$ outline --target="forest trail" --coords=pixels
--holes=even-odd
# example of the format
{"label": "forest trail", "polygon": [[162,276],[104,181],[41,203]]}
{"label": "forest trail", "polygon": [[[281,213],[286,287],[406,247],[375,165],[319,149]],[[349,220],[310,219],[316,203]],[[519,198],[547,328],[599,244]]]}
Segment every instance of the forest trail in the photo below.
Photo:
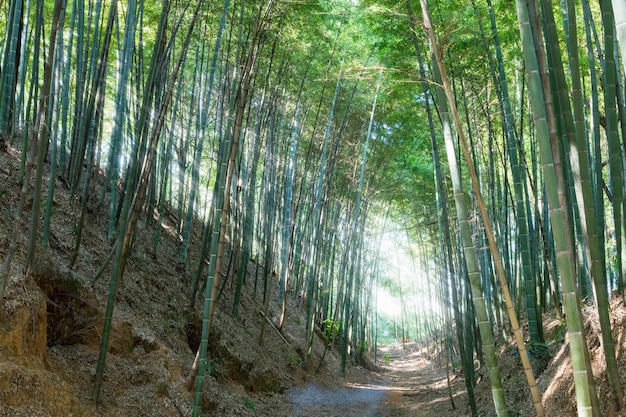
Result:
{"label": "forest trail", "polygon": [[453,410],[449,396],[445,369],[438,369],[418,352],[408,346],[404,349],[400,346],[389,346],[380,348],[378,352],[380,371],[371,374],[369,380],[359,383],[346,381],[339,387],[324,387],[314,384],[309,384],[292,390],[289,395],[293,410],[291,417],[416,417],[441,417],[464,416],[465,402],[461,398],[464,394],[462,378],[452,378],[452,391],[455,395],[456,410]]}

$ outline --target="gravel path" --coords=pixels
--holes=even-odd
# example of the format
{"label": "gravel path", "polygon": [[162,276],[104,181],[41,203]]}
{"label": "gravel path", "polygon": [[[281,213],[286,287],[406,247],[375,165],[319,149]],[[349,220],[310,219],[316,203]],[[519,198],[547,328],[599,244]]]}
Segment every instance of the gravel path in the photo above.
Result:
{"label": "gravel path", "polygon": [[452,379],[452,393],[459,393],[455,396],[456,410],[452,409],[445,370],[436,369],[433,365],[414,351],[400,347],[386,347],[379,354],[388,354],[391,358],[389,364],[384,366],[381,372],[372,374],[370,380],[364,384],[357,384],[344,381],[342,386],[327,388],[312,383],[290,390],[289,397],[293,411],[291,417],[451,417],[460,417],[465,415],[464,411],[466,402],[463,398],[463,386],[461,378]]}
{"label": "gravel path", "polygon": [[326,388],[313,384],[308,384],[303,387],[297,388],[291,391],[289,396],[293,406],[293,417],[326,417],[330,416],[355,417],[371,417],[384,415],[379,412],[379,407],[387,395],[387,391],[382,387],[372,385]]}

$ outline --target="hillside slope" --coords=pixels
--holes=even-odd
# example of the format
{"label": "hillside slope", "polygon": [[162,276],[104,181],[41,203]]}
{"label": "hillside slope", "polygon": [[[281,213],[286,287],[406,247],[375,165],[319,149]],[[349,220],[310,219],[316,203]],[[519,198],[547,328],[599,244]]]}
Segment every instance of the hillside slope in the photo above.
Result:
{"label": "hillside slope", "polygon": [[[110,276],[110,264],[98,280],[93,280],[112,249],[107,236],[107,204],[97,207],[97,198],[90,199],[78,261],[72,271],[66,267],[73,248],[80,203],[77,198],[70,202],[67,187],[58,179],[55,196],[49,249],[39,249],[35,266],[27,278],[23,270],[29,220],[23,220],[19,226],[17,248],[0,323],[0,416],[190,416],[192,396],[185,386],[199,341],[201,302],[189,313],[190,291],[198,257],[200,225],[194,228],[187,271],[177,268],[178,240],[172,233],[172,219],[168,218],[157,253],[151,252],[155,229],[143,219],[139,222],[134,245],[118,295],[100,405],[96,409],[91,398]],[[291,387],[315,378],[321,384],[339,379],[337,358],[333,352],[326,354],[319,373],[315,375],[324,351],[323,343],[316,338],[311,364],[304,366],[304,318],[297,300],[290,299],[282,336],[266,321],[261,343],[263,285],[259,279],[254,293],[257,265],[250,263],[239,315],[231,315],[233,291],[228,282],[218,305],[209,344],[209,359],[203,407],[206,416],[270,416],[289,415],[286,392]],[[18,152],[10,148],[8,153],[0,152],[0,252],[4,259],[7,252],[20,190]],[[272,291],[269,319],[275,324],[279,312],[276,291]],[[97,186],[92,195],[99,196],[101,191]]]}

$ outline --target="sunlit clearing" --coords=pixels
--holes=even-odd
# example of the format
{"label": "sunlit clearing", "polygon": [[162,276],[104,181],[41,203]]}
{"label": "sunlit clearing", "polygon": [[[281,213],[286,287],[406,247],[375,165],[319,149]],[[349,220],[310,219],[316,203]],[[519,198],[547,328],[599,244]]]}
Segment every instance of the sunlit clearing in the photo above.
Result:
{"label": "sunlit clearing", "polygon": [[437,325],[441,318],[440,289],[437,282],[433,280],[434,272],[438,267],[432,255],[421,253],[423,245],[408,236],[402,225],[391,223],[386,226],[387,230],[380,233],[376,237],[380,250],[380,256],[376,272],[377,279],[373,288],[378,318],[377,325],[378,329],[379,343],[385,344],[404,338],[415,340],[425,334],[426,323]]}
{"label": "sunlit clearing", "polygon": [[401,306],[397,298],[393,296],[384,288],[378,287],[378,296],[377,309],[379,313],[392,317],[399,316],[401,310]]}

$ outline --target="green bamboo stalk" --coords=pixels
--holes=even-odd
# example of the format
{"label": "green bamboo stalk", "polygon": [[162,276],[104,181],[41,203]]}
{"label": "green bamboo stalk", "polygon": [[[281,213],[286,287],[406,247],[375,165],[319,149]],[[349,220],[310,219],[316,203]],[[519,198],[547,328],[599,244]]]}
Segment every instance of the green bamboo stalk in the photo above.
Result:
{"label": "green bamboo stalk", "polygon": [[[200,140],[196,147],[192,167],[192,185],[188,203],[188,210],[184,225],[183,236],[183,242],[180,250],[179,259],[179,263],[185,263],[189,244],[189,239],[198,185],[200,164],[203,150],[203,145],[204,141]],[[204,133],[208,124],[208,118],[207,114],[211,103],[211,99],[216,72],[217,62],[219,56],[223,32],[229,7],[229,0],[225,0],[223,9],[216,37],[211,63],[205,102],[203,106],[206,110],[201,116],[201,122],[200,131]]]}
{"label": "green bamboo stalk", "polygon": [[554,168],[553,145],[550,140],[549,129],[542,84],[539,71],[539,66],[531,31],[526,3],[522,0],[516,0],[516,7],[531,102],[540,149],[542,166],[554,239],[557,252],[557,261],[562,280],[563,295],[569,334],[577,404],[579,416],[599,417],[599,411],[595,386],[589,367],[589,353],[587,348],[576,282],[574,251],[571,242],[568,211],[564,195],[565,187],[562,171]]}
{"label": "green bamboo stalk", "polygon": [[[123,218],[118,229],[117,242],[113,267],[110,283],[99,357],[96,369],[93,397],[95,403],[99,401],[110,334],[114,306],[119,285],[125,266],[126,256],[130,249],[130,244],[134,230],[131,215],[139,209],[133,206],[136,200],[141,201],[141,197],[134,200],[134,195],[128,193],[124,202],[122,214]],[[128,51],[120,57],[127,67],[130,67],[129,51],[133,41],[136,21],[135,16],[137,8],[135,0],[130,0],[126,12],[125,44]],[[126,121],[126,106],[118,103],[117,111],[113,136],[121,134],[123,126]],[[127,78],[120,74],[118,89],[118,99],[121,103],[125,103]],[[111,5],[111,10],[115,8],[116,2]],[[121,71],[128,73],[129,69]]]}
{"label": "green bamboo stalk", "polygon": [[[257,174],[261,152],[261,148],[262,136],[261,132],[262,124],[262,112],[258,113],[255,128],[254,140],[252,144],[252,157],[250,163],[250,169],[245,171],[245,189],[242,197],[245,201],[243,217],[242,238],[242,246],[233,303],[233,314],[237,315],[240,302],[244,279],[252,253],[254,229],[255,204],[257,192]],[[261,99],[261,107],[263,107],[265,102],[265,92]]]}
{"label": "green bamboo stalk", "polygon": [[622,65],[624,69],[624,72],[626,72],[626,3],[620,0],[612,0],[613,15],[615,22],[615,32],[620,48]]}
{"label": "green bamboo stalk", "polygon": [[[31,212],[31,220],[27,247],[26,262],[26,269],[29,271],[33,264],[35,254],[38,244],[39,217],[41,209],[41,190],[43,179],[43,172],[45,157],[47,152],[50,135],[49,127],[46,121],[52,85],[55,59],[55,53],[57,42],[57,35],[59,28],[64,23],[60,20],[63,0],[56,0],[54,6],[50,39],[48,50],[47,61],[44,68],[44,74],[43,83],[39,99],[38,112],[33,128],[36,133],[36,143],[32,143],[36,150],[37,156],[36,169],[34,181],[33,198]],[[55,182],[55,177],[50,179]]]}
{"label": "green bamboo stalk", "polygon": [[[341,352],[341,375],[345,376],[347,360],[349,323],[349,313],[355,314],[358,311],[358,297],[353,297],[357,300],[357,305],[351,311],[347,308],[353,303],[350,302],[353,280],[356,279],[355,289],[359,290],[361,287],[358,282],[360,274],[354,272],[354,263],[362,245],[362,233],[359,233],[361,204],[363,189],[363,184],[367,159],[370,138],[372,134],[372,130],[376,108],[382,77],[382,67],[379,74],[367,131],[361,163],[356,199],[354,206],[354,213],[352,217],[349,233],[349,245],[347,249],[352,252],[352,257],[351,272],[349,275],[345,300],[344,317],[341,326],[343,346]],[[356,348],[351,351],[356,353]],[[356,342],[356,337],[352,340]]]}
{"label": "green bamboo stalk", "polygon": [[196,363],[192,369],[197,369],[197,378],[194,371],[189,379],[193,384],[194,377],[196,382],[194,401],[192,413],[193,417],[197,417],[201,411],[202,395],[206,366],[205,360],[208,341],[209,330],[214,314],[222,267],[223,254],[226,243],[226,230],[230,205],[231,186],[230,181],[233,175],[240,136],[242,132],[244,112],[247,104],[251,78],[261,40],[261,33],[267,23],[266,18],[273,5],[273,0],[268,0],[267,4],[261,4],[258,14],[246,63],[241,77],[241,89],[239,94],[231,139],[223,160],[222,165],[225,175],[219,185],[218,197],[213,222],[212,248],[216,248],[215,252],[211,249],[210,269],[206,287],[201,342],[196,357]]}
{"label": "green bamboo stalk", "polygon": [[[332,125],[334,121],[334,113],[338,95],[341,87],[345,58],[344,54],[336,84],[335,93],[331,104],[329,118],[323,144],[319,173],[316,189],[314,206],[313,229],[313,236],[310,238],[314,245],[319,245],[318,241],[320,234],[322,207],[322,196],[328,149],[328,144]],[[314,330],[314,311],[315,305],[314,300],[317,284],[316,268],[312,266],[309,270],[307,281],[306,321],[307,361],[311,360]],[[317,266],[317,261],[312,265]]]}
{"label": "green bamboo stalk", "polygon": [[[171,129],[168,136],[164,141],[165,149],[161,153],[161,165],[160,169],[163,173],[159,193],[158,217],[155,234],[153,240],[152,252],[156,255],[161,235],[163,228],[163,220],[166,211],[167,191],[168,185],[171,187],[170,177],[171,173],[170,165],[172,158],[172,151],[174,140],[174,129]],[[177,115],[179,107],[181,103],[181,92],[183,84],[183,79],[179,78],[174,105],[170,122],[173,126],[177,124]]]}
{"label": "green bamboo stalk", "polygon": [[[50,94],[49,99],[48,108],[49,120],[45,123],[53,129],[52,134],[50,157],[50,179],[48,187],[48,193],[45,205],[45,210],[43,218],[43,226],[41,242],[43,248],[48,247],[50,229],[50,225],[53,209],[53,202],[56,182],[58,145],[57,139],[59,127],[59,100],[55,99],[63,94]],[[60,91],[60,75],[62,67],[62,61],[64,44],[63,27],[62,23],[59,27],[53,75],[52,86],[53,91]],[[66,0],[61,7],[60,22],[64,22],[65,16]],[[52,113],[54,113],[54,120],[52,120]]]}
{"label": "green bamboo stalk", "polygon": [[[497,363],[494,341],[482,292],[482,288],[475,250],[473,245],[471,225],[465,201],[465,194],[462,189],[460,169],[457,163],[449,117],[445,94],[438,88],[439,112],[443,127],[449,166],[452,180],[455,201],[467,271],[470,279],[474,306],[480,332],[480,336],[489,371],[493,399],[497,415],[501,417],[508,417],[508,408],[505,401],[500,373]],[[426,4],[421,1],[424,18],[424,25],[431,39],[432,52],[437,56],[438,52],[433,43],[433,33]],[[437,63],[435,63],[435,73],[437,78],[443,75],[441,69],[437,70]]]}
{"label": "green bamboo stalk", "polygon": [[2,70],[0,74],[0,150],[6,150],[6,143],[10,140],[9,136],[13,116],[12,112],[14,108],[14,96],[17,67],[16,57],[17,59],[18,37],[22,18],[23,0],[14,0],[10,2],[7,30],[7,39],[3,56],[3,61]]}
{"label": "green bamboo stalk", "polygon": [[[587,150],[586,125],[584,117],[584,107],[580,71],[575,6],[573,0],[567,0],[566,5],[564,23],[570,25],[567,32],[571,91],[567,90],[564,77],[559,77],[560,89],[563,103],[569,104],[568,95],[572,96],[573,116],[566,106],[565,111],[567,134],[565,139],[569,140],[571,164],[574,175],[575,187],[582,229],[586,244],[585,252],[590,269],[593,281],[597,306],[601,328],[602,342],[607,368],[607,375],[616,411],[621,409],[624,396],[618,369],[609,313],[609,303],[606,282],[606,272],[604,256],[600,246],[597,228],[593,190],[591,185],[592,181]],[[565,73],[561,70],[556,72],[557,76]],[[562,65],[560,60],[555,59],[555,63]],[[550,7],[552,1],[546,0]],[[559,44],[554,40],[555,45]]]}
{"label": "green bamboo stalk", "polygon": [[[443,239],[445,244],[444,249],[446,262],[441,263],[450,284],[450,288],[463,288],[462,284],[458,285],[456,281],[455,264],[453,257],[450,226],[450,217],[448,213],[448,202],[443,180],[439,153],[432,112],[429,100],[425,100],[425,104],[430,132],[436,188],[437,222],[440,239]],[[451,291],[451,300],[454,316],[456,334],[467,393],[472,416],[477,417],[478,414],[474,392],[474,373],[472,352],[466,352],[465,333],[470,333],[463,324],[459,291]],[[417,35],[415,17],[410,2],[406,2],[412,39],[417,56],[423,94],[429,94],[425,68]]]}
{"label": "green bamboo stalk", "polygon": [[84,1],[78,0],[74,0],[73,15],[72,22],[75,22],[73,30],[76,35],[71,38],[76,40],[73,56],[75,63],[75,70],[74,74],[75,80],[74,103],[73,109],[74,121],[72,128],[72,136],[70,146],[71,151],[70,156],[70,162],[68,160],[66,177],[72,183],[76,167],[79,163],[77,160],[79,157],[77,136],[83,116],[83,97],[85,86],[85,61],[84,57],[85,53],[84,40],[87,30],[85,26],[85,6]]}
{"label": "green bamboo stalk", "polygon": [[[61,150],[59,157],[59,172],[61,175],[65,175],[67,168],[67,147],[68,125],[70,116],[69,112],[70,80],[71,70],[73,63],[73,54],[69,52],[63,70],[63,85],[64,87],[61,92],[62,96],[61,113],[61,131],[59,143],[59,146]],[[76,7],[77,9],[76,1],[72,1],[72,11],[68,33],[73,34],[69,37],[67,51],[73,51],[74,43],[74,30],[76,22],[75,15]]]}
{"label": "green bamboo stalk", "polygon": [[[102,0],[98,0],[89,5],[87,24],[85,26],[85,14],[83,2],[79,2],[79,7],[76,12],[78,19],[78,27],[76,57],[76,77],[74,119],[74,123],[72,135],[71,158],[69,169],[70,197],[74,196],[77,191],[83,170],[83,165],[87,157],[85,156],[93,130],[95,116],[98,91],[101,85],[97,75],[101,76],[102,66],[106,66],[107,62],[97,62],[100,49],[100,17],[103,7]],[[116,0],[110,6],[115,8]]]}
{"label": "green bamboo stalk", "polygon": [[[595,64],[596,60],[593,48],[592,35],[592,31],[593,19],[588,0],[582,0],[583,11],[585,22],[585,27],[589,73],[591,107],[589,125],[589,129],[593,139],[593,159],[592,176],[596,191],[594,195],[595,199],[595,218],[597,226],[598,240],[602,254],[600,259],[605,259],[605,249],[604,242],[605,236],[604,232],[605,226],[605,212],[604,193],[600,191],[604,186],[604,182],[602,172],[602,163],[599,104],[598,85]],[[606,264],[604,268],[606,274]]]}
{"label": "green bamboo stalk", "polygon": [[[14,119],[11,124],[11,143],[16,139],[16,132],[19,127],[24,127],[26,116],[24,109],[24,103],[26,95],[27,82],[26,84],[27,70],[29,69],[29,65],[27,65],[29,43],[26,36],[22,36],[19,57],[19,73],[16,87],[19,89],[16,94],[16,98],[14,110]],[[26,0],[26,3],[23,7],[23,21],[21,29],[21,33],[27,33],[30,29],[30,12],[31,0]]]}
{"label": "green bamboo stalk", "polygon": [[618,118],[616,100],[616,81],[617,77],[614,53],[614,26],[612,8],[610,0],[602,0],[602,19],[604,30],[604,63],[603,67],[605,112],[606,118],[606,133],[608,144],[609,174],[609,181],[611,190],[615,232],[616,253],[618,280],[618,288],[623,295],[626,290],[626,265],[624,253],[626,247],[624,243],[626,223],[624,219],[624,194],[623,161],[622,148],[619,137],[618,127]]}
{"label": "green bamboo stalk", "polygon": [[[489,245],[506,305],[509,317],[526,377],[528,382],[536,412],[539,417],[545,416],[544,410],[525,346],[524,338],[521,332],[511,297],[509,292],[501,259],[482,194],[479,182],[475,171],[473,161],[458,113],[444,64],[438,48],[436,37],[429,16],[428,7],[425,0],[421,0],[425,28],[430,40],[431,46],[443,85],[443,91],[446,96],[456,126],[462,149],[468,168],[475,197],[479,207]],[[474,294],[474,301],[477,311],[481,335],[491,378],[499,378],[499,372],[495,358],[495,352],[492,337],[491,330],[485,322],[486,314],[480,310],[485,308],[482,299],[477,303],[477,298],[483,297],[480,291],[480,285],[475,277],[472,281],[472,290]],[[505,416],[509,413],[503,395],[501,381],[492,379],[492,390],[497,414]],[[460,173],[454,194],[460,219],[464,209],[459,210],[459,206],[464,204],[463,196],[460,185]],[[454,144],[450,137],[445,141],[449,159],[456,154]],[[466,254],[466,261],[472,259],[467,257],[468,247],[471,242],[471,235],[463,237]],[[467,270],[471,270],[469,262]],[[461,198],[455,197],[460,193]],[[465,229],[468,235],[469,230]]]}
{"label": "green bamboo stalk", "polygon": [[504,61],[500,44],[493,7],[490,0],[488,1],[491,29],[498,67],[498,78],[492,69],[492,77],[496,85],[499,77],[499,88],[500,103],[503,115],[503,128],[506,134],[506,140],[513,179],[518,235],[516,243],[519,247],[519,252],[522,259],[522,272],[524,284],[524,297],[528,316],[529,334],[532,343],[539,343],[543,341],[543,333],[541,323],[541,315],[537,308],[536,291],[536,284],[532,268],[532,263],[530,251],[529,230],[531,226],[531,219],[527,215],[527,204],[525,200],[525,185],[523,179],[523,168],[517,139],[515,135],[515,129],[508,89],[508,84],[504,67]]}
{"label": "green bamboo stalk", "polygon": [[[275,114],[270,118],[272,121],[269,127],[268,137],[266,143],[266,149],[264,165],[266,184],[263,188],[267,191],[265,195],[265,210],[263,222],[264,232],[264,250],[263,259],[264,263],[263,274],[264,292],[263,296],[264,310],[264,314],[267,318],[269,311],[269,302],[271,298],[271,293],[274,283],[270,282],[272,273],[274,268],[275,228],[275,223],[274,219],[278,217],[278,213],[276,200],[276,179],[278,168],[278,132],[280,132],[280,120],[275,121],[276,111],[272,110],[270,111]],[[259,344],[262,344],[266,321],[262,321],[259,338]],[[275,109],[278,106],[271,106]]]}
{"label": "green bamboo stalk", "polygon": [[[29,91],[27,95],[28,101],[26,106],[25,117],[27,121],[22,140],[22,150],[20,172],[20,179],[24,179],[26,161],[29,156],[28,148],[33,142],[36,146],[37,137],[33,136],[34,120],[36,120],[38,114],[37,107],[39,103],[40,80],[41,74],[40,68],[41,64],[43,29],[43,2],[40,0],[36,0],[35,9],[35,15],[34,40],[30,72],[31,76]],[[37,164],[32,158],[29,163]],[[12,108],[13,104],[11,101],[10,105]]]}
{"label": "green bamboo stalk", "polygon": [[[180,159],[184,164],[185,169],[181,169],[179,174],[181,179],[184,178],[185,171],[189,169],[187,164],[189,164],[191,171],[191,178],[182,183],[187,185],[186,206],[184,200],[179,201],[179,216],[180,226],[179,230],[182,240],[179,252],[178,260],[178,264],[182,266],[186,264],[191,235],[191,230],[195,213],[198,196],[199,182],[199,176],[206,129],[199,130],[197,127],[199,119],[207,119],[206,115],[202,113],[203,91],[203,87],[198,87],[199,79],[204,72],[204,57],[198,58],[200,64],[194,66],[194,74],[192,78],[192,93],[191,102],[196,104],[189,106],[188,119],[186,123],[187,128],[186,133],[185,146],[193,145],[191,151],[192,157],[191,161],[187,161],[187,157]],[[196,50],[196,55],[200,55],[199,44]],[[204,47],[200,53],[204,54]],[[182,191],[186,187],[180,187]],[[195,137],[195,144],[193,140]]]}
{"label": "green bamboo stalk", "polygon": [[186,36],[182,44],[180,54],[171,75],[171,81],[165,93],[161,107],[158,112],[148,143],[146,157],[139,175],[138,186],[133,194],[128,193],[124,201],[122,217],[118,231],[115,257],[110,284],[99,356],[96,371],[93,395],[96,403],[99,399],[103,378],[114,306],[119,284],[123,275],[127,258],[137,222],[140,214],[147,185],[152,169],[159,140],[162,136],[162,130],[180,70],[189,45],[194,26],[198,18],[202,1],[198,0],[192,15]]}
{"label": "green bamboo stalk", "polygon": [[289,278],[289,272],[288,257],[292,242],[292,221],[293,190],[296,160],[296,154],[298,145],[299,125],[299,120],[301,108],[301,104],[299,100],[296,104],[296,109],[292,123],[292,132],[289,150],[289,156],[287,164],[287,171],[285,175],[284,194],[282,235],[281,258],[281,267],[279,285],[279,301],[281,304],[281,315],[279,328],[282,328],[286,312],[287,301],[286,296]]}

